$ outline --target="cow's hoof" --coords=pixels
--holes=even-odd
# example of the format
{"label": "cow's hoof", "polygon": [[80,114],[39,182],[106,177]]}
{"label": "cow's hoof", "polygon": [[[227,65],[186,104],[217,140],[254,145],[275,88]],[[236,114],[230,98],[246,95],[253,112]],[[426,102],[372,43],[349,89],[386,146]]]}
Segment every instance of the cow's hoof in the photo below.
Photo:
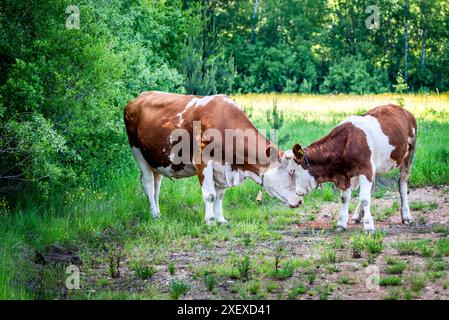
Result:
{"label": "cow's hoof", "polygon": [[414,220],[411,218],[405,218],[407,219],[402,219],[402,224],[407,225],[412,225],[414,224]]}
{"label": "cow's hoof", "polygon": [[357,218],[352,218],[352,223],[355,224],[360,224],[361,220],[360,218],[356,219]]}
{"label": "cow's hoof", "polygon": [[155,213],[157,214],[152,214],[152,218],[155,219],[159,219],[160,217],[160,213]]}
{"label": "cow's hoof", "polygon": [[339,233],[345,232],[346,230],[346,228],[342,226],[337,226],[336,228],[336,232]]}
{"label": "cow's hoof", "polygon": [[228,224],[228,221],[224,218],[221,218],[217,219],[217,222],[220,224],[224,225]]}
{"label": "cow's hoof", "polygon": [[374,228],[372,229],[364,229],[364,233],[368,235],[373,234],[375,233],[375,229]]}
{"label": "cow's hoof", "polygon": [[216,221],[214,217],[206,219],[206,225],[210,227],[210,226],[214,226],[216,223]]}

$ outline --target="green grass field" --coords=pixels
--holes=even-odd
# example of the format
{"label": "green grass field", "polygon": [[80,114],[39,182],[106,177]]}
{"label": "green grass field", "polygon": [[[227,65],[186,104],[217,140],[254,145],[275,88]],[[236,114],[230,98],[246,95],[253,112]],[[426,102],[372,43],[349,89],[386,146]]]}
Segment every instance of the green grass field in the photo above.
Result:
{"label": "green grass field", "polygon": [[[173,181],[163,179],[160,203],[163,217],[156,221],[150,218],[146,199],[141,191],[138,171],[129,152],[129,166],[126,170],[110,172],[103,182],[93,181],[94,186],[67,191],[55,192],[45,204],[24,200],[15,208],[8,208],[5,203],[0,203],[0,299],[51,299],[55,298],[90,299],[136,299],[181,298],[188,292],[194,297],[296,298],[306,291],[318,298],[328,298],[336,285],[349,286],[353,280],[349,274],[343,274],[331,282],[314,284],[311,268],[319,263],[329,275],[338,274],[332,267],[342,259],[340,252],[357,250],[352,231],[345,235],[316,238],[301,252],[295,254],[294,247],[288,245],[295,237],[284,231],[291,230],[297,224],[317,219],[321,205],[338,201],[338,194],[331,185],[326,185],[305,198],[305,205],[296,210],[281,207],[276,200],[266,195],[261,205],[254,200],[260,187],[250,181],[239,187],[227,190],[224,207],[229,226],[207,228],[204,223],[204,211],[200,189],[196,178]],[[296,141],[305,146],[324,135],[349,114],[360,113],[378,105],[396,101],[396,95],[335,96],[261,95],[237,95],[232,97],[247,110],[252,107],[251,118],[258,128],[269,129],[265,117],[265,109],[271,106],[274,98],[284,112],[285,122],[280,131],[282,149],[290,148]],[[449,182],[449,95],[404,95],[404,106],[415,115],[418,121],[417,151],[411,177],[412,187],[435,186],[447,186]],[[393,291],[383,298],[405,298],[420,291],[423,281],[440,281],[442,288],[447,287],[448,247],[447,238],[429,239],[430,247],[438,253],[429,253],[426,279],[417,279],[413,273],[402,280],[383,279],[382,288],[402,283],[401,292]],[[66,291],[64,287],[66,276],[65,267],[72,263],[79,265],[81,272],[81,290]],[[365,243],[361,247],[372,254],[376,253],[376,244]],[[380,198],[391,187],[381,185],[377,191]],[[396,249],[395,244],[384,239],[381,251],[387,247]],[[434,210],[429,206],[416,207],[423,212]],[[387,178],[395,179],[397,172],[392,172]],[[402,265],[387,270],[401,271]],[[447,227],[442,226],[440,231],[447,233]],[[287,243],[285,251],[280,244]]]}

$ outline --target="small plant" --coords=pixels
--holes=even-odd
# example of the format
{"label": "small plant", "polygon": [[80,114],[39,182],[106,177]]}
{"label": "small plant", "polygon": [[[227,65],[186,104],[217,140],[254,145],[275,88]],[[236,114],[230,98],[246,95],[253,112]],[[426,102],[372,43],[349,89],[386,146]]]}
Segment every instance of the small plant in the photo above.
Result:
{"label": "small plant", "polygon": [[110,247],[109,247],[105,250],[107,250],[106,255],[107,253],[107,260],[109,269],[109,273],[112,278],[116,278],[120,277],[120,264],[123,257],[122,253],[120,248]]}
{"label": "small plant", "polygon": [[388,266],[387,267],[386,273],[389,274],[402,274],[406,266],[404,262],[402,261],[397,261],[397,262]]}
{"label": "small plant", "polygon": [[362,252],[364,248],[364,242],[363,235],[359,234],[355,234],[351,239],[351,243],[352,257],[357,259],[362,257]]}
{"label": "small plant", "polygon": [[172,300],[177,300],[189,290],[189,287],[187,283],[181,280],[172,280],[169,285],[169,294]]}
{"label": "small plant", "polygon": [[285,245],[282,243],[277,243],[279,244],[275,247],[274,254],[275,261],[274,262],[274,270],[277,271],[280,267],[281,262],[282,260],[285,256],[286,252]]}
{"label": "small plant", "polygon": [[261,286],[260,281],[252,280],[254,281],[250,281],[247,286],[248,291],[253,295],[255,295],[259,294]]}
{"label": "small plant", "polygon": [[410,288],[412,291],[413,292],[418,293],[427,285],[428,279],[424,276],[412,276],[410,279]]}
{"label": "small plant", "polygon": [[338,236],[335,236],[334,243],[334,248],[339,249],[344,248],[344,244],[343,239],[340,235],[336,235]]}
{"label": "small plant", "polygon": [[151,278],[156,272],[156,271],[153,266],[144,265],[144,264],[140,262],[135,262],[131,267],[136,274],[140,279],[145,280]]}
{"label": "small plant", "polygon": [[390,289],[388,295],[384,297],[384,300],[399,300],[401,297],[401,290],[398,288],[392,288],[394,289]]}
{"label": "small plant", "polygon": [[283,126],[284,122],[284,118],[283,111],[278,108],[277,104],[277,100],[273,100],[273,103],[272,108],[266,110],[266,118],[268,123],[272,129],[274,129],[278,130]]}
{"label": "small plant", "polygon": [[311,285],[313,285],[316,279],[316,274],[314,273],[308,273],[307,276],[308,283]]}
{"label": "small plant", "polygon": [[396,245],[397,250],[400,255],[413,255],[416,253],[417,247],[416,243],[412,241],[398,241]]}
{"label": "small plant", "polygon": [[243,236],[243,241],[244,245],[248,247],[249,246],[250,246],[252,242],[251,235],[249,233],[245,233]]}
{"label": "small plant", "polygon": [[301,284],[297,284],[291,289],[288,295],[288,298],[291,299],[296,299],[298,295],[305,294],[307,290],[305,285]]}
{"label": "small plant", "polygon": [[295,269],[294,265],[289,261],[285,263],[282,266],[276,270],[273,270],[272,275],[274,277],[280,280],[284,280],[293,276]]}
{"label": "small plant", "polygon": [[369,253],[374,254],[380,254],[383,249],[383,241],[384,237],[383,233],[379,232],[375,232],[374,234],[367,235],[365,238],[365,242],[364,244]]}
{"label": "small plant", "polygon": [[271,281],[266,281],[265,285],[267,292],[271,292],[270,293],[274,291],[278,288],[278,286],[275,282]]}
{"label": "small plant", "polygon": [[434,249],[432,245],[430,243],[426,242],[421,242],[417,244],[418,255],[428,258],[433,256],[434,254]]}
{"label": "small plant", "polygon": [[318,291],[319,299],[322,300],[327,300],[332,290],[332,288],[327,284],[321,286],[317,289]]}
{"label": "small plant", "polygon": [[449,227],[445,225],[441,224],[437,224],[433,226],[432,231],[436,233],[442,233],[449,234]]}
{"label": "small plant", "polygon": [[438,254],[442,256],[449,256],[449,238],[442,238],[437,241],[436,244]]}
{"label": "small plant", "polygon": [[328,248],[324,250],[321,255],[321,262],[325,263],[327,262],[332,263],[336,263],[337,261],[337,256],[335,251],[332,248]]}
{"label": "small plant", "polygon": [[438,204],[433,202],[432,202],[413,201],[412,201],[409,206],[410,206],[410,209],[416,211],[429,211],[434,210],[438,208]]}
{"label": "small plant", "polygon": [[207,273],[204,278],[204,282],[206,287],[208,291],[212,291],[215,289],[217,282],[217,280],[215,274],[211,273]]}
{"label": "small plant", "polygon": [[387,276],[389,277],[384,277],[380,279],[379,284],[381,286],[397,286],[401,284],[402,283],[402,279],[400,277],[394,276]]}
{"label": "small plant", "polygon": [[250,275],[251,267],[251,261],[249,257],[249,256],[246,255],[243,259],[238,262],[237,267],[238,272],[241,279],[248,280]]}
{"label": "small plant", "polygon": [[347,275],[343,275],[339,280],[340,283],[342,284],[349,285],[347,284],[352,284],[354,283],[352,279]]}
{"label": "small plant", "polygon": [[174,275],[175,273],[175,264],[172,262],[170,262],[167,267],[167,269],[170,275]]}

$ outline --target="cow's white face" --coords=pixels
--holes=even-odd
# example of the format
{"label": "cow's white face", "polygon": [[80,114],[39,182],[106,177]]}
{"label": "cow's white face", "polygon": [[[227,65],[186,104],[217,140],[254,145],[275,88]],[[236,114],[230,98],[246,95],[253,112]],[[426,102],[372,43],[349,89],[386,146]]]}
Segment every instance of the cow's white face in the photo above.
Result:
{"label": "cow's white face", "polygon": [[274,166],[269,169],[264,173],[263,184],[265,190],[272,196],[277,198],[290,207],[295,208],[302,204],[302,198],[296,193],[295,188],[295,177],[292,171],[289,170],[289,165],[290,161],[289,156],[284,153],[281,159]]}
{"label": "cow's white face", "polygon": [[288,168],[289,172],[293,174],[295,178],[295,183],[296,187],[295,190],[297,194],[301,196],[305,195],[309,193],[317,186],[317,182],[315,178],[310,174],[308,170],[305,169],[293,159],[295,156],[297,161],[300,161],[297,156],[294,155],[294,151],[288,150],[286,153],[289,159],[288,164]]}

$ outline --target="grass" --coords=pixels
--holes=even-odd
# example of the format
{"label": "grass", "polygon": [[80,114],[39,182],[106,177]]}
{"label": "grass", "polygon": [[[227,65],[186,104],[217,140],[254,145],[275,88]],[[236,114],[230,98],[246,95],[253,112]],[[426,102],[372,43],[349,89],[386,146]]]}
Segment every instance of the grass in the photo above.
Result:
{"label": "grass", "polygon": [[140,262],[133,264],[132,268],[138,277],[143,280],[149,279],[153,277],[153,276],[156,272],[155,268],[152,266],[145,265]]}
{"label": "grass", "polygon": [[[231,226],[207,228],[204,223],[203,203],[199,185],[196,178],[174,181],[163,179],[160,203],[162,215],[158,221],[149,218],[147,201],[142,193],[137,168],[129,152],[129,162],[122,169],[106,168],[103,177],[93,177],[91,185],[67,190],[55,190],[48,199],[40,199],[40,195],[32,190],[13,207],[0,204],[0,299],[61,299],[60,270],[64,270],[64,264],[50,270],[48,266],[35,267],[34,252],[43,252],[52,245],[58,245],[64,248],[75,247],[85,270],[98,267],[98,256],[104,255],[103,247],[119,248],[111,261],[122,255],[121,268],[126,267],[126,261],[145,261],[139,268],[133,269],[139,279],[151,278],[151,266],[167,266],[168,273],[179,274],[170,267],[172,254],[183,252],[194,252],[196,247],[213,249],[217,244],[238,239],[238,243],[249,251],[242,254],[240,265],[217,265],[217,277],[234,274],[241,279],[250,280],[257,263],[250,252],[258,248],[261,241],[269,242],[278,241],[284,237],[282,231],[291,223],[296,224],[299,218],[316,219],[322,201],[336,201],[339,197],[330,184],[324,184],[322,190],[316,190],[304,199],[304,205],[296,211],[280,206],[277,200],[266,195],[262,204],[253,201],[260,187],[252,182],[246,182],[243,186],[227,190],[224,202],[225,214]],[[273,97],[277,99],[278,106],[284,110],[285,124],[280,130],[279,136],[288,138],[279,145],[283,149],[290,148],[296,141],[305,146],[325,135],[338,123],[355,111],[394,101],[395,95],[374,95],[356,96],[334,95],[251,95],[234,95],[240,105],[253,107],[253,121],[259,129],[269,129],[264,115],[266,106],[271,105]],[[419,127],[417,150],[411,177],[411,186],[436,185],[448,184],[449,178],[447,135],[449,124],[448,95],[406,95],[404,99],[406,107],[416,115]],[[362,236],[354,241],[338,238],[331,245],[336,250],[342,250],[349,244],[354,256],[365,251],[374,254],[382,252],[384,244],[379,238],[366,240]],[[99,279],[99,287],[106,287],[103,291],[77,296],[81,298],[147,298],[156,294],[143,292],[137,295],[120,291],[109,292],[111,286]],[[279,269],[280,278],[295,278],[291,275],[298,267],[293,262],[290,266],[282,256]],[[444,257],[449,254],[448,243],[442,238],[435,246],[435,254]],[[169,292],[181,292],[179,282],[170,283]],[[433,210],[434,205],[426,203],[419,211]],[[308,283],[315,283],[315,273],[308,273]],[[336,252],[326,257],[327,261],[336,261]],[[328,297],[327,290],[321,288],[319,296]],[[289,251],[287,257],[291,259],[295,257],[294,251]],[[250,260],[248,265],[242,259],[247,255]],[[440,227],[441,233],[447,233],[447,227]],[[117,279],[122,281],[124,276],[119,274]],[[210,264],[216,263],[212,255]],[[397,178],[397,171],[391,174]],[[172,293],[179,298],[183,296]]]}
{"label": "grass", "polygon": [[380,278],[379,285],[382,286],[398,286],[402,284],[402,280],[400,277],[394,276],[386,276],[388,277],[384,277]]}
{"label": "grass", "polygon": [[172,280],[169,285],[169,292],[170,298],[174,300],[178,300],[179,298],[185,294],[186,294],[189,289],[189,285],[185,282],[181,280]]}

